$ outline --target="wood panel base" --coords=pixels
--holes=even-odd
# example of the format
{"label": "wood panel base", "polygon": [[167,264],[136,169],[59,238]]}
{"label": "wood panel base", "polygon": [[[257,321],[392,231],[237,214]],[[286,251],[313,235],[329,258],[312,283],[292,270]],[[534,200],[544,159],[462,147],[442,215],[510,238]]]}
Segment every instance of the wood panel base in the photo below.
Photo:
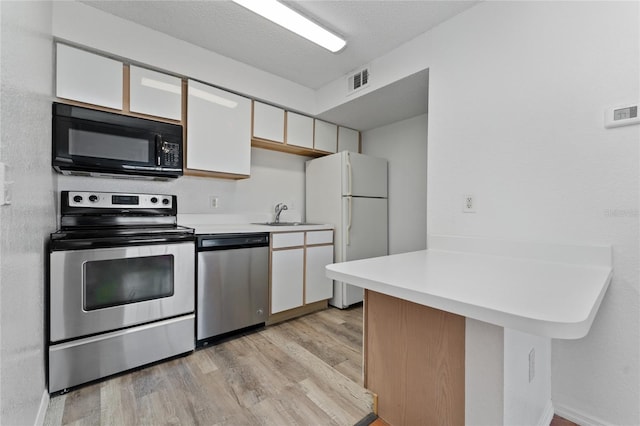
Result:
{"label": "wood panel base", "polygon": [[391,425],[464,425],[465,419],[465,321],[464,317],[367,290],[365,294],[365,386],[378,396],[377,415]]}

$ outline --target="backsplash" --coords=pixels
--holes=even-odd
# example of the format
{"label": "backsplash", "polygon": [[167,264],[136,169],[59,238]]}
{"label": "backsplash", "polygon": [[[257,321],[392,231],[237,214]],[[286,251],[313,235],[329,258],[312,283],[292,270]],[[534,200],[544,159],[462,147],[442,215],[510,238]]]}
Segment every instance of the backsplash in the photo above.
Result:
{"label": "backsplash", "polygon": [[[162,182],[131,179],[119,179],[57,175],[58,179],[58,190],[79,190],[174,194],[178,196],[178,214],[237,215],[256,214],[263,215],[272,214],[275,204],[282,202],[289,206],[288,215],[304,218],[305,162],[311,158],[260,149],[252,147],[251,177],[243,180],[232,180],[186,176],[170,181]],[[217,198],[217,207],[211,207],[211,197]]]}

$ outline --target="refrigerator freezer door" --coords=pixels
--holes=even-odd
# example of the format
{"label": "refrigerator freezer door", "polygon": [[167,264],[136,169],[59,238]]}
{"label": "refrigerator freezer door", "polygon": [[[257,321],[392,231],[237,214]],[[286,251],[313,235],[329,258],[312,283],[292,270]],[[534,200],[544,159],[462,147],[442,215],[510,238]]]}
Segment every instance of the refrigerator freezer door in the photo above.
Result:
{"label": "refrigerator freezer door", "polygon": [[343,156],[342,189],[343,195],[347,196],[372,197],[387,198],[388,194],[387,179],[387,160],[372,157],[365,155],[344,151],[339,154]]}
{"label": "refrigerator freezer door", "polygon": [[[387,255],[388,251],[388,230],[387,226],[388,220],[387,199],[375,198],[343,197],[343,232],[341,246],[343,255],[341,261],[348,261]],[[334,306],[345,307],[363,300],[363,289],[344,283],[337,282],[333,290],[340,293],[334,297]]]}

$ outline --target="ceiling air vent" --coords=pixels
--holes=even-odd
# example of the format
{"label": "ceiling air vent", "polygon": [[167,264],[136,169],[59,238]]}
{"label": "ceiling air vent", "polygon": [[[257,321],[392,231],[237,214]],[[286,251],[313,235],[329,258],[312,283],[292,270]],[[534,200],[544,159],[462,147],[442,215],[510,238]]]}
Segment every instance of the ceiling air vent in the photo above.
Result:
{"label": "ceiling air vent", "polygon": [[369,82],[370,73],[368,67],[359,71],[354,74],[350,74],[347,78],[348,88],[348,95],[354,92],[362,89],[368,86]]}

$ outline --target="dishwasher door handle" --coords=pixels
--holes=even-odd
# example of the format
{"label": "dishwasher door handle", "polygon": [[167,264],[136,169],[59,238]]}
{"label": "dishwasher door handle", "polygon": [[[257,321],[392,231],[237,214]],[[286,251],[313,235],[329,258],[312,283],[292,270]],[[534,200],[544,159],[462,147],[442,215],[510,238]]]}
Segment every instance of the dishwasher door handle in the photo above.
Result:
{"label": "dishwasher door handle", "polygon": [[259,234],[228,234],[212,235],[198,236],[197,241],[197,245],[198,251],[204,251],[227,250],[258,247],[264,247],[269,245],[269,233]]}

